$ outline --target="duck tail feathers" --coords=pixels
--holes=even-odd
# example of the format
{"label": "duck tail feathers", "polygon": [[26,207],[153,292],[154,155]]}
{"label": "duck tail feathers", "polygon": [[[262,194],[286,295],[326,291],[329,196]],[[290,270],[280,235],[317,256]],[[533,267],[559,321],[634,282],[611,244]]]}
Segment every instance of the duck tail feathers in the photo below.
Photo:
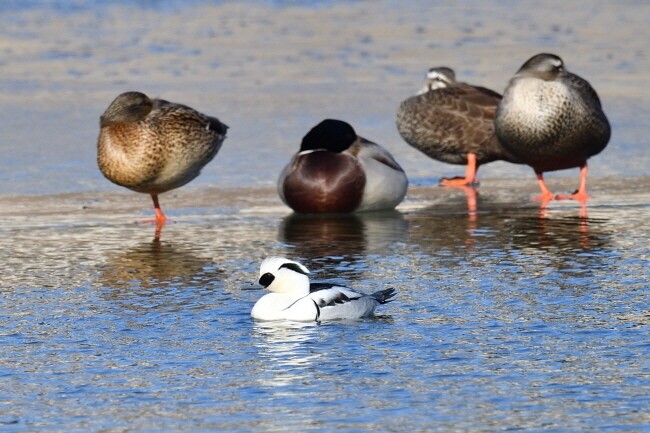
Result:
{"label": "duck tail feathers", "polygon": [[391,301],[392,299],[396,294],[396,290],[393,288],[387,288],[389,289],[381,290],[376,292],[371,295],[375,300],[381,304],[384,304]]}
{"label": "duck tail feathers", "polygon": [[208,129],[216,132],[221,135],[226,135],[227,131],[229,128],[229,126],[225,124],[218,119],[214,117],[207,116],[209,121]]}

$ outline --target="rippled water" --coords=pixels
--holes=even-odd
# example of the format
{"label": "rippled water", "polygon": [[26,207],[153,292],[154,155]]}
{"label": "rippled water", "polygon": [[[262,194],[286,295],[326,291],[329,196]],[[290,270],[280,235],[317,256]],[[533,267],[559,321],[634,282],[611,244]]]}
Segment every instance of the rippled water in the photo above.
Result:
{"label": "rippled water", "polygon": [[[479,214],[469,217],[461,206],[419,204],[406,211],[352,216],[307,217],[246,207],[225,212],[208,208],[202,216],[188,209],[155,240],[152,227],[127,221],[75,223],[76,219],[41,217],[2,229],[0,240],[2,282],[0,423],[6,431],[205,431],[209,430],[264,431],[407,431],[641,431],[649,427],[648,332],[648,205],[592,206],[586,219],[574,207],[550,209],[544,216],[533,206],[483,204]],[[257,323],[248,316],[252,305],[264,292],[254,283],[261,258],[274,253],[303,260],[320,280],[333,281],[367,291],[393,286],[399,291],[396,301],[381,307],[376,318],[359,321],[301,325]]]}

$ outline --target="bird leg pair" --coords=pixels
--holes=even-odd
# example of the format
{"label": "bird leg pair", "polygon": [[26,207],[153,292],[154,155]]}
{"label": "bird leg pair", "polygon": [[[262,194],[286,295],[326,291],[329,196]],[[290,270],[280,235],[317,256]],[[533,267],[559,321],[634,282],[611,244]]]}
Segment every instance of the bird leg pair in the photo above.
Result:
{"label": "bird leg pair", "polygon": [[547,203],[552,200],[557,199],[555,200],[572,199],[580,202],[584,202],[591,197],[586,190],[586,183],[588,170],[586,162],[580,166],[580,182],[579,189],[572,194],[553,194],[546,185],[543,176],[543,172],[539,171],[536,171],[537,180],[541,190],[541,194],[534,199]]}

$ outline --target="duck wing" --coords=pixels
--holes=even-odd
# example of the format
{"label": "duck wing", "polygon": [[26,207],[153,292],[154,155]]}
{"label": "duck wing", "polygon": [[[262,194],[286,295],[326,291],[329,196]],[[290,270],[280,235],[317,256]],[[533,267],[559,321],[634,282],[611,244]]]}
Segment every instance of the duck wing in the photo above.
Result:
{"label": "duck wing", "polygon": [[161,108],[171,109],[178,114],[183,113],[184,117],[191,117],[202,123],[207,122],[206,129],[214,132],[220,135],[224,136],[229,128],[226,124],[222,123],[218,118],[206,115],[188,106],[181,104],[172,102],[162,99],[153,99],[152,102],[153,106],[153,110],[163,109]]}
{"label": "duck wing", "polygon": [[310,296],[318,306],[320,308],[344,304],[363,297],[364,295],[353,291],[347,288],[327,283],[310,283]]}
{"label": "duck wing", "polygon": [[371,141],[359,136],[357,141],[348,149],[348,152],[360,158],[373,159],[393,169],[394,170],[403,172],[403,170],[391,154],[383,147]]}
{"label": "duck wing", "polygon": [[311,292],[308,296],[301,299],[308,300],[314,306],[316,315],[315,320],[357,319],[369,316],[373,314],[375,309],[378,305],[387,303],[395,294],[395,290],[391,288],[379,291],[369,295],[359,293],[345,287],[335,285],[326,283],[312,283]]}

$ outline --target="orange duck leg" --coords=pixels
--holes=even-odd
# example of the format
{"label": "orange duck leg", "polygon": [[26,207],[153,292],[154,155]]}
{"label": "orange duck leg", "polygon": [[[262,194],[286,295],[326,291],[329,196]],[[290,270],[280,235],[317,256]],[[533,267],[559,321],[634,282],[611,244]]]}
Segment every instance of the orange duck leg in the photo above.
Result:
{"label": "orange duck leg", "polygon": [[477,158],[476,154],[472,153],[467,153],[467,163],[466,168],[465,177],[446,178],[442,178],[440,182],[440,186],[451,186],[455,187],[460,186],[469,186],[478,184],[477,177],[478,166],[477,163]]}
{"label": "orange duck leg", "polygon": [[155,220],[154,220],[157,226],[162,226],[166,223],[167,219],[167,218],[162,211],[161,207],[160,207],[157,194],[151,194],[152,199],[154,204],[155,214]]}
{"label": "orange duck leg", "polygon": [[538,200],[545,204],[557,197],[550,190],[546,185],[543,176],[543,172],[536,172],[537,180],[541,191],[541,195],[533,197],[536,200]]}
{"label": "orange duck leg", "polygon": [[590,197],[586,190],[586,184],[588,172],[587,164],[585,161],[580,167],[580,182],[579,189],[572,194],[558,195],[557,199],[570,199],[575,200],[581,203],[586,202]]}

